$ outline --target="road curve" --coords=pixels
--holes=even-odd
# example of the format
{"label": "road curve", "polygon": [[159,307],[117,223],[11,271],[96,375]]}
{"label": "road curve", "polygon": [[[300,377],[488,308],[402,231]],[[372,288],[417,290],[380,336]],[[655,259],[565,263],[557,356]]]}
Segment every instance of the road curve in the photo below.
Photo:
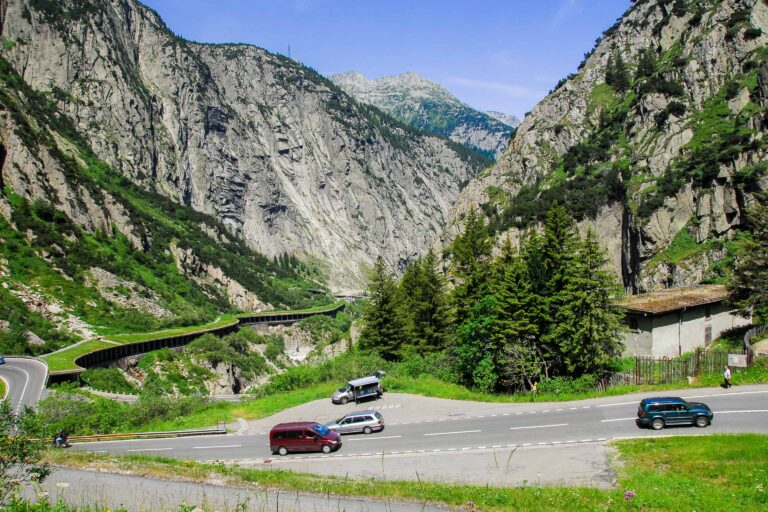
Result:
{"label": "road curve", "polygon": [[[270,467],[354,477],[369,477],[377,471],[390,478],[411,478],[415,475],[443,481],[460,481],[481,484],[508,484],[540,480],[554,483],[575,482],[586,485],[609,481],[611,477],[604,454],[606,442],[618,438],[746,432],[768,433],[768,385],[735,388],[726,392],[705,389],[656,392],[647,395],[682,395],[687,399],[707,402],[715,412],[714,423],[708,428],[685,427],[669,428],[658,432],[638,428],[634,421],[639,400],[635,397],[614,397],[581,402],[501,405],[491,413],[451,415],[425,420],[397,418],[397,409],[383,409],[388,428],[379,434],[343,436],[343,447],[338,452],[327,455],[316,453],[297,453],[283,458],[270,453],[266,431],[245,435],[91,443],[77,444],[74,449],[109,453],[159,455],[180,459],[204,461],[220,461],[264,468]],[[514,472],[507,469],[513,461],[521,461]]]}
{"label": "road curve", "polygon": [[35,407],[40,399],[48,377],[48,366],[43,362],[34,358],[6,357],[6,363],[0,366],[0,377],[5,381],[7,394],[7,398],[10,402],[14,412],[18,413],[24,405]]}

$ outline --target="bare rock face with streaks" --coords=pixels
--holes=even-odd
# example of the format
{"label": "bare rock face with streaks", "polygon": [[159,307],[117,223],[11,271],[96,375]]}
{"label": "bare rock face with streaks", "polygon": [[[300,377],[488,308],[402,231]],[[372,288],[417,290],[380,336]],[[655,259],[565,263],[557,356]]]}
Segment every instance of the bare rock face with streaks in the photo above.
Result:
{"label": "bare rock face with streaks", "polygon": [[[462,181],[471,177],[479,163],[472,163],[452,149],[445,140],[412,132],[379,113],[363,109],[326,79],[296,62],[248,45],[204,45],[185,41],[173,35],[153,11],[133,0],[103,0],[44,2],[19,1],[7,3],[2,16],[2,37],[10,43],[2,54],[33,89],[50,92],[57,104],[87,136],[97,155],[139,186],[218,218],[252,247],[269,257],[287,253],[326,263],[332,285],[358,287],[376,256],[382,256],[394,268],[425,250],[442,227]],[[131,223],[106,201],[101,208],[128,237]],[[56,168],[43,160],[39,164],[53,188],[65,188],[61,180],[55,181]],[[7,152],[16,161],[29,160],[22,145],[13,145]],[[60,193],[61,206],[78,203],[78,190],[69,199]],[[82,207],[83,215],[99,216]],[[34,195],[34,180],[27,189]],[[101,221],[83,218],[84,223]]]}

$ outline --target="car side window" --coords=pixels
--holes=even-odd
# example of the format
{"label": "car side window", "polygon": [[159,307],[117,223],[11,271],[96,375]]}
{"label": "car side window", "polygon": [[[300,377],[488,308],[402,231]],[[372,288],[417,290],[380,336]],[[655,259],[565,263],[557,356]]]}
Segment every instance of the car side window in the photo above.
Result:
{"label": "car side window", "polygon": [[659,412],[662,410],[661,406],[657,405],[653,405],[649,407],[649,412]]}
{"label": "car side window", "polygon": [[354,423],[359,423],[364,421],[364,418],[362,417],[355,417],[354,419]]}
{"label": "car side window", "polygon": [[306,431],[305,430],[304,435],[307,439],[316,439],[317,437],[315,433],[310,431]]}
{"label": "car side window", "polygon": [[373,421],[373,417],[371,416],[365,416],[364,419],[364,421]]}
{"label": "car side window", "polygon": [[340,425],[345,425],[350,423],[351,421],[351,419],[350,418],[346,418],[340,422]]}

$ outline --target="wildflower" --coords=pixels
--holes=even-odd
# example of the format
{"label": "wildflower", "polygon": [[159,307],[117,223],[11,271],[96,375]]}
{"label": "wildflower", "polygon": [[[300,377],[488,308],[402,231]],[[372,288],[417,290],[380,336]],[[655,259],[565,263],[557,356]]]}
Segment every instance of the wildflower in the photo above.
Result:
{"label": "wildflower", "polygon": [[637,497],[637,494],[633,491],[629,490],[624,492],[624,499],[628,502],[630,502],[633,498]]}

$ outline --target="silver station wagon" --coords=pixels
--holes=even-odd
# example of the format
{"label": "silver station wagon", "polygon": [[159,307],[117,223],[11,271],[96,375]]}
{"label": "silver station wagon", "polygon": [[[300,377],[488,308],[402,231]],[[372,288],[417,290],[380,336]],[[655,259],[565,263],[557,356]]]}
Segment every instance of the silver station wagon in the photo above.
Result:
{"label": "silver station wagon", "polygon": [[352,412],[333,422],[328,423],[326,426],[330,429],[342,434],[361,433],[369,434],[375,431],[382,431],[384,428],[384,419],[378,411],[368,410],[366,411]]}

